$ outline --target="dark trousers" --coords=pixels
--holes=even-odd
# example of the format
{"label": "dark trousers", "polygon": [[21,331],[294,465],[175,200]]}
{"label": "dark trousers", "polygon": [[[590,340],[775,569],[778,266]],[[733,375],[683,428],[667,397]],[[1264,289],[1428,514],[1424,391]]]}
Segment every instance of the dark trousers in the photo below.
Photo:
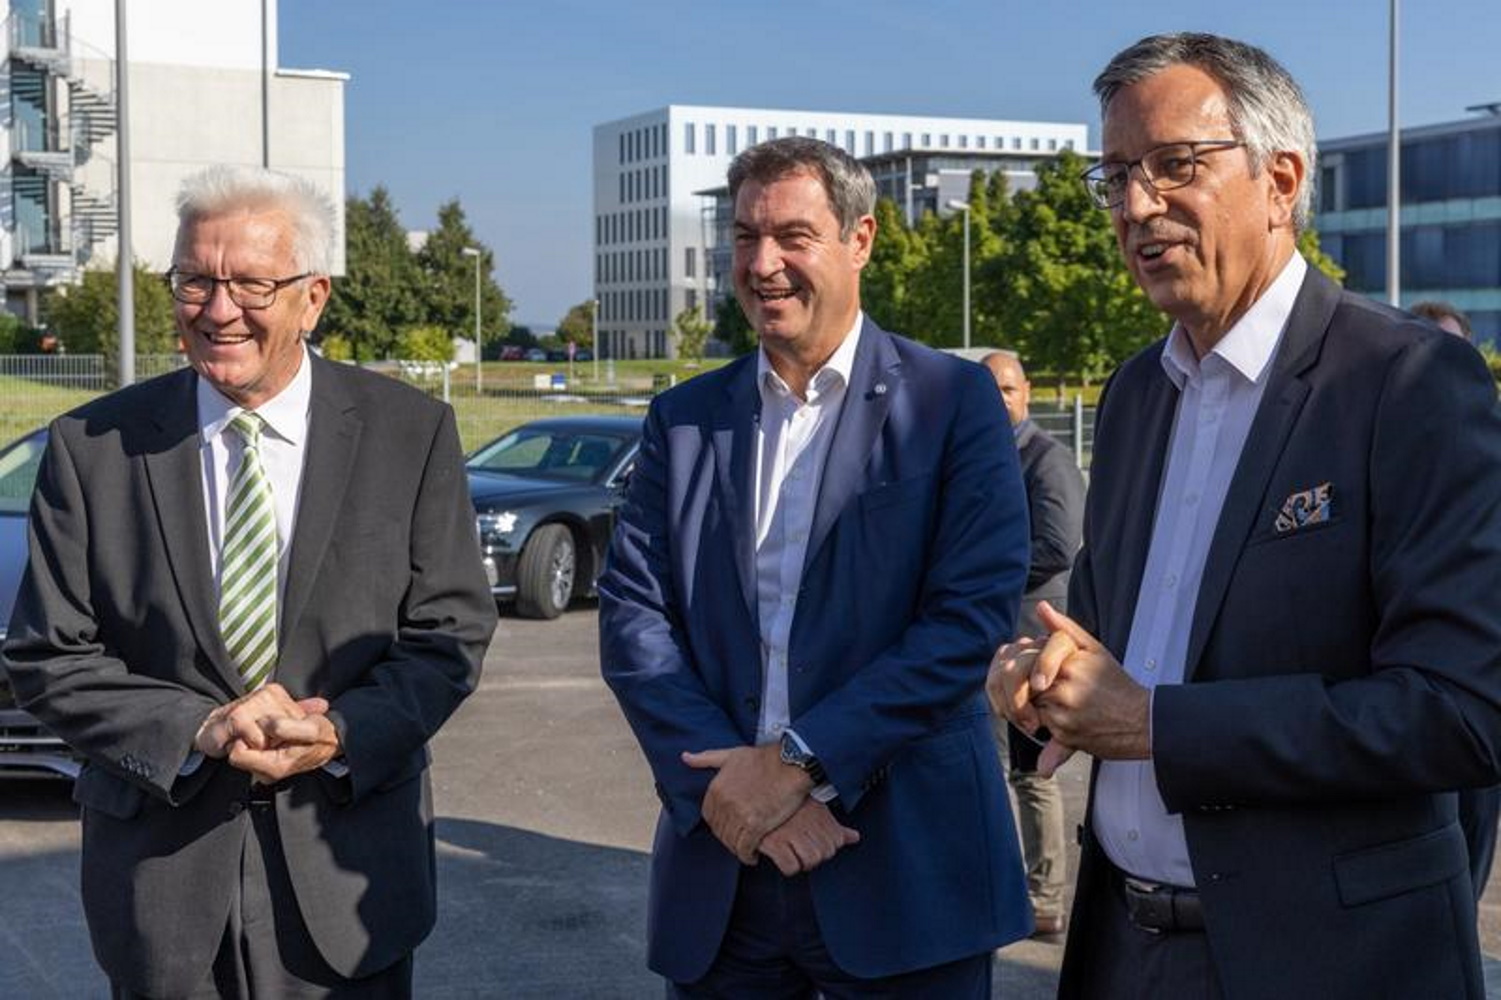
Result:
{"label": "dark trousers", "polygon": [[1223,994],[1212,959],[1207,935],[1201,931],[1152,932],[1140,929],[1130,921],[1119,871],[1112,868],[1103,882],[1109,887],[1103,893],[1107,898],[1094,901],[1100,912],[1091,926],[1096,934],[1072,957],[1076,996],[1099,1000],[1223,1000]]}
{"label": "dark trousers", "polygon": [[1458,818],[1466,843],[1475,901],[1478,905],[1489,878],[1497,840],[1498,824],[1501,820],[1501,784],[1487,787],[1461,789],[1458,794]]}
{"label": "dark trousers", "polygon": [[756,866],[743,868],[728,930],[720,950],[708,973],[694,984],[668,983],[666,996],[694,1000],[807,1000],[819,996],[833,1000],[848,998],[888,998],[892,1000],[961,1000],[990,998],[991,956],[989,952],[940,966],[878,979],[860,979],[838,968],[823,944],[806,876],[783,877],[765,857]]}
{"label": "dark trousers", "polygon": [[[256,805],[247,810],[253,821],[248,825],[242,855],[239,891],[232,904],[224,937],[209,973],[196,990],[176,1000],[218,1000],[225,997],[246,1000],[367,1000],[408,1000],[412,994],[412,955],[371,977],[355,980],[345,979],[327,965],[310,937],[294,899],[274,814],[269,805]],[[145,996],[112,984],[114,1000],[145,1000]]]}

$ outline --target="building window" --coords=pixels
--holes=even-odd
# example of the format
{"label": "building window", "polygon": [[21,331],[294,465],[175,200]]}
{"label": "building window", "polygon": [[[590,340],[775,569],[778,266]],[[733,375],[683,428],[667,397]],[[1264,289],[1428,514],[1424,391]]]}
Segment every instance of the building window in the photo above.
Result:
{"label": "building window", "polygon": [[[817,138],[817,129],[812,127],[805,128],[804,134],[806,138]],[[796,130],[792,130],[794,134]]]}
{"label": "building window", "polygon": [[947,134],[940,134],[939,141],[940,148],[946,149],[950,147],[950,136]]}
{"label": "building window", "polygon": [[976,137],[976,147],[982,150],[986,148],[987,140],[985,136],[981,135]]}
{"label": "building window", "polygon": [[875,135],[874,131],[867,130],[864,135],[864,142],[865,156],[870,156],[875,154]]}
{"label": "building window", "polygon": [[932,138],[930,133],[922,133],[922,147],[929,148],[932,146]]}
{"label": "building window", "polygon": [[1056,138],[1050,138],[1048,141],[1048,147],[1049,151],[1056,151],[1058,147],[1058,142]]}
{"label": "building window", "polygon": [[903,132],[903,148],[911,149],[913,145],[913,134]]}
{"label": "building window", "polygon": [[1064,148],[1068,150],[1075,150],[1075,141],[1072,139],[1068,139],[1064,141]]}
{"label": "building window", "polygon": [[626,159],[626,137],[624,132],[619,135],[618,163],[624,163]]}
{"label": "building window", "polygon": [[768,133],[768,141],[778,139],[779,134],[776,126],[769,126],[767,131]]}
{"label": "building window", "polygon": [[696,289],[692,288],[686,289],[685,304],[685,308],[689,310],[696,310],[698,306],[698,294]]}
{"label": "building window", "polygon": [[747,127],[747,144],[752,146],[758,144],[758,126],[751,125]]}
{"label": "building window", "polygon": [[691,246],[685,248],[685,277],[692,279],[697,278],[697,271],[696,248]]}
{"label": "building window", "polygon": [[837,145],[837,130],[832,128],[827,128],[825,131],[824,141],[830,145]]}
{"label": "building window", "polygon": [[711,156],[716,155],[716,124],[705,124],[705,136],[704,140],[705,154]]}
{"label": "building window", "polygon": [[738,139],[737,126],[732,124],[726,124],[726,150],[727,154],[733,156],[738,154]]}
{"label": "building window", "polygon": [[695,154],[695,124],[691,122],[686,122],[684,130],[684,152],[689,155]]}
{"label": "building window", "polygon": [[888,131],[884,133],[883,140],[883,151],[888,153],[893,151],[894,147],[894,134]]}
{"label": "building window", "polygon": [[962,134],[958,136],[959,144],[959,148],[964,149],[968,148],[968,134]]}
{"label": "building window", "polygon": [[1030,150],[1036,151],[1040,149],[1040,142],[1038,138],[1034,137],[1030,139]]}

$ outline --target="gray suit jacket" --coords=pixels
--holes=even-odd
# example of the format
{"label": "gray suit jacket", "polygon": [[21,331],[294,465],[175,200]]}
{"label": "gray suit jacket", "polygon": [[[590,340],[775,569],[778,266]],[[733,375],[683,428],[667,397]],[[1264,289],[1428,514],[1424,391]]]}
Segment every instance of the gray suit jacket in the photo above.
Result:
{"label": "gray suit jacket", "polygon": [[1035,614],[1038,601],[1047,600],[1060,611],[1065,611],[1070,569],[1081,544],[1085,494],[1085,484],[1072,451],[1028,419],[1016,432],[1016,443],[1028,502],[1031,548],[1028,577],[1016,631],[1018,636],[1038,636],[1046,634]]}
{"label": "gray suit jacket", "polygon": [[[74,793],[83,810],[83,898],[96,954],[110,978],[141,993],[184,993],[205,974],[219,944],[239,870],[249,776],[211,759],[189,777],[179,777],[198,726],[211,709],[244,693],[218,634],[215,595],[202,493],[193,372],[186,369],[104,397],[54,421],[31,512],[30,557],[5,647],[5,663],[21,703],[88,758]],[[394,381],[310,356],[313,386],[305,469],[281,617],[278,680],[296,697],[328,697],[350,774],[339,780],[322,771],[295,777],[277,797],[276,816],[299,906],[315,944],[332,967],[345,976],[368,975],[403,957],[429,932],[435,917],[434,857],[426,742],[475,685],[496,615],[481,566],[452,410]]]}
{"label": "gray suit jacket", "polygon": [[[1158,686],[1152,706],[1153,768],[1167,810],[1181,814],[1214,962],[1227,997],[1263,998],[1482,997],[1483,986],[1464,840],[1455,821],[1455,787],[1495,784],[1501,773],[1501,434],[1494,382],[1472,347],[1396,311],[1347,293],[1311,268],[1295,303],[1215,530],[1189,631],[1185,684]],[[1161,368],[1161,341],[1122,365],[1101,399],[1082,551],[1074,567],[1069,611],[1118,658],[1125,653],[1156,509],[1182,498],[1159,495],[1178,394]],[[1090,998],[1091,947],[1110,913],[1106,860],[1088,826],[1059,996]]]}

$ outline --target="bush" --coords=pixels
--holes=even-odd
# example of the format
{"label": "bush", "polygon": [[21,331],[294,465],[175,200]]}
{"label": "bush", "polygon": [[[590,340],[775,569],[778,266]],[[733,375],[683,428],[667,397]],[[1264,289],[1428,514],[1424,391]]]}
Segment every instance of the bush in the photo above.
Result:
{"label": "bush", "polygon": [[354,352],[350,341],[341,334],[326,334],[322,338],[318,346],[323,357],[329,360],[346,362],[354,360]]}
{"label": "bush", "polygon": [[447,331],[437,326],[415,326],[406,328],[398,337],[397,348],[397,355],[402,360],[447,362],[452,360],[454,355],[453,339]]}

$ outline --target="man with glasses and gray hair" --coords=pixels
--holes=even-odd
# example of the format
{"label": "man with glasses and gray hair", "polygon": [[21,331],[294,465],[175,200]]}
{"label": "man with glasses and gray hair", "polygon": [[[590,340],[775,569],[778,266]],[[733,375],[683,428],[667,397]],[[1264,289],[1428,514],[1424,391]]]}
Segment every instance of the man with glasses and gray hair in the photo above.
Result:
{"label": "man with glasses and gray hair", "polygon": [[1475,350],[1408,315],[1342,291],[1298,255],[1295,238],[1307,219],[1315,160],[1312,119],[1294,80],[1261,49],[1212,35],[1177,34],[1149,37],[1118,54],[1095,82],[1103,114],[1103,159],[1084,179],[1111,221],[1133,278],[1174,323],[1169,336],[1121,365],[1101,396],[1082,549],[1071,580],[1068,615],[1041,608],[1047,636],[1014,643],[998,656],[989,684],[993,701],[1019,727],[1051,731],[1042,770],[1080,749],[1096,757],[1076,897],[1059,995],[1071,998],[1482,997],[1474,903],[1453,790],[1495,783],[1501,770],[1501,431],[1494,384]]}
{"label": "man with glasses and gray hair", "polygon": [[191,366],[99,399],[54,421],[30,511],[30,559],[3,651],[19,702],[87,758],[73,794],[82,807],[82,897],[95,952],[118,997],[403,997],[411,995],[413,950],[433,926],[436,909],[427,741],[476,684],[496,615],[481,563],[451,408],[383,376],[319,360],[303,344],[329,298],[334,209],[328,197],[303,180],[261,169],[224,167],[189,178],[179,199],[179,227],[169,279],[178,331]]}

